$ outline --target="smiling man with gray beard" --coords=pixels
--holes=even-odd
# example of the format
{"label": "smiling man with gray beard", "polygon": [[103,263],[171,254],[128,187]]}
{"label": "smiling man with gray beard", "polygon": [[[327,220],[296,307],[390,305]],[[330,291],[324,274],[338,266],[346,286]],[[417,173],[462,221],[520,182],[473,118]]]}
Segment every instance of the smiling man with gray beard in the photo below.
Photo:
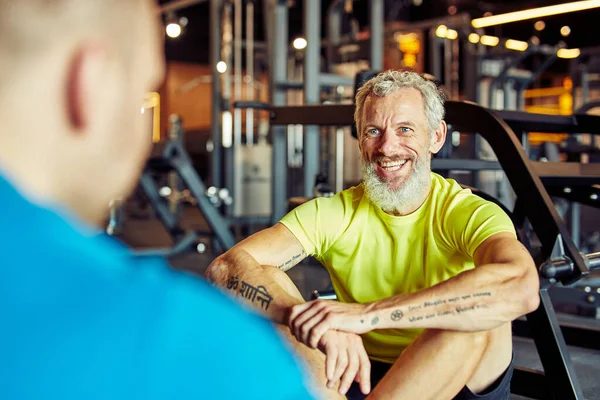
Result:
{"label": "smiling man with gray beard", "polygon": [[[276,322],[294,347],[305,359],[324,390],[337,389],[337,394],[327,392],[327,398],[439,400],[508,400],[513,367],[512,356],[511,321],[535,309],[539,303],[539,282],[534,263],[526,249],[518,242],[511,219],[496,205],[480,198],[453,181],[431,172],[430,158],[441,149],[446,137],[443,96],[434,83],[413,72],[386,71],[367,82],[357,93],[355,114],[364,182],[328,198],[313,199],[296,208],[274,226],[250,237],[213,262],[206,274],[217,284],[227,287],[238,281],[263,289],[273,298],[268,307],[252,301],[248,302]],[[338,301],[305,301],[284,272],[308,256],[314,256],[329,272]]]}

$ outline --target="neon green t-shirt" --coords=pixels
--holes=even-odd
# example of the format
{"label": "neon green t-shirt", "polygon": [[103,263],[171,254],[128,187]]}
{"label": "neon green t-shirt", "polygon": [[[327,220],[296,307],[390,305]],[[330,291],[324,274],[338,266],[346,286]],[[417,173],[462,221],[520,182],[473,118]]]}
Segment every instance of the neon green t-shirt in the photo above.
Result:
{"label": "neon green t-shirt", "polygon": [[[407,216],[393,216],[385,213],[367,198],[362,185],[345,190],[330,198],[317,198],[297,207],[284,217],[281,221],[301,243],[306,253],[316,258],[329,272],[338,301],[358,303],[372,302],[397,295],[413,293],[435,285],[467,270],[474,268],[473,257],[478,246],[491,235],[502,232],[515,232],[512,221],[500,207],[473,194],[454,181],[432,173],[432,186],[428,198],[419,209]],[[375,330],[363,335],[365,347],[371,359],[385,362],[393,363],[400,353],[422,333],[422,329],[411,329],[389,330]]]}

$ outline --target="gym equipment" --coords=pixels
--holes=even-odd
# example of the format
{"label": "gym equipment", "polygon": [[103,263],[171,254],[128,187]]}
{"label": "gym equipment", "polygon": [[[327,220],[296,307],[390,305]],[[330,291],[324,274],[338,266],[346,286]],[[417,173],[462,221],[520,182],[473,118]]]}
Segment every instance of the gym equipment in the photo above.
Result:
{"label": "gym equipment", "polygon": [[[171,207],[176,198],[178,204],[182,190],[177,193],[169,193],[157,183],[157,177],[167,174],[174,174],[177,178],[177,185],[187,191],[186,196],[191,198],[206,220],[217,242],[224,252],[234,246],[236,241],[229,228],[229,224],[216,207],[222,203],[231,203],[231,199],[227,190],[214,187],[208,189],[193,167],[191,160],[180,139],[171,139],[154,145],[151,157],[147,163],[140,182],[141,187],[164,226],[171,236],[176,244],[170,252],[181,251],[194,244],[199,233],[195,232],[186,234],[180,224],[176,210]],[[182,129],[181,124],[177,124],[178,129]],[[161,195],[161,188],[164,195],[167,193],[167,197]]]}

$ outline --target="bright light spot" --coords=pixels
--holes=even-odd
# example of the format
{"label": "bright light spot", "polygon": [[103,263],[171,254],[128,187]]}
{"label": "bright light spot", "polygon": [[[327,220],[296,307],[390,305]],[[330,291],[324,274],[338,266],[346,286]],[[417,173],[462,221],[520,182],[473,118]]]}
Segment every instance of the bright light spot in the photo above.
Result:
{"label": "bright light spot", "polygon": [[545,29],[545,22],[540,20],[540,21],[535,22],[534,27],[537,31],[541,31]]}
{"label": "bright light spot", "polygon": [[571,30],[569,26],[563,26],[562,28],[561,26],[560,32],[563,37],[568,37],[571,32]]}
{"label": "bright light spot", "polygon": [[223,61],[219,61],[216,66],[216,68],[219,73],[223,73],[227,71],[227,64]]}
{"label": "bright light spot", "polygon": [[457,31],[452,29],[448,29],[446,34],[446,38],[453,40],[457,39],[458,35],[458,33]]}
{"label": "bright light spot", "polygon": [[141,109],[141,114],[144,114],[145,110],[145,109],[143,106]]}
{"label": "bright light spot", "polygon": [[469,42],[473,43],[474,44],[478,43],[480,39],[480,37],[479,35],[475,33],[470,33],[468,37]]}
{"label": "bright light spot", "polygon": [[293,47],[298,50],[301,50],[307,47],[307,43],[306,39],[299,37],[301,38],[296,38],[293,42]]}
{"label": "bright light spot", "polygon": [[441,38],[445,38],[447,34],[448,30],[448,29],[445,25],[441,25],[437,27],[436,32],[436,36],[437,36]]}
{"label": "bright light spot", "polygon": [[505,41],[505,46],[507,49],[519,51],[525,51],[528,47],[528,43],[523,41],[509,39]]}
{"label": "bright light spot", "polygon": [[578,49],[579,48],[569,49],[562,48],[557,51],[557,55],[559,58],[563,58],[568,59],[577,58],[580,54],[580,50]]}
{"label": "bright light spot", "polygon": [[182,31],[181,27],[179,24],[175,23],[169,23],[166,27],[166,33],[169,37],[174,38],[175,38],[179,37]]}
{"label": "bright light spot", "polygon": [[159,195],[163,197],[169,197],[172,193],[171,187],[165,186],[159,190]]}
{"label": "bright light spot", "polygon": [[499,38],[494,36],[483,35],[480,39],[481,44],[488,46],[494,46],[498,45],[499,41]]}

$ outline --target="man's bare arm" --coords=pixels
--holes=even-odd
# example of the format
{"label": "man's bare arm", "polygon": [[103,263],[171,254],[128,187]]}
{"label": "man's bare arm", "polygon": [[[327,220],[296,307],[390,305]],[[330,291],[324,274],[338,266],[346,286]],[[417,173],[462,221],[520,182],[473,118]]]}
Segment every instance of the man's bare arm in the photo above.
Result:
{"label": "man's bare arm", "polygon": [[301,244],[286,227],[279,223],[274,226],[257,233],[242,241],[227,252],[213,261],[206,271],[206,277],[218,285],[226,289],[260,311],[275,322],[286,324],[288,311],[293,305],[302,303],[303,299],[295,287],[291,287],[284,282],[278,282],[265,266],[275,266],[284,271],[288,270],[306,258],[306,254]]}
{"label": "man's bare arm", "polygon": [[390,298],[367,304],[344,304],[336,302],[318,301],[295,306],[290,315],[290,327],[300,341],[314,347],[323,333],[330,329],[336,329],[360,334],[376,329],[433,328],[446,330],[467,331],[487,330],[500,326],[536,309],[539,304],[539,278],[533,261],[527,250],[511,234],[502,233],[492,236],[480,245],[475,254],[476,268],[461,274],[437,285],[412,294],[394,296]]}
{"label": "man's bare arm", "polygon": [[474,257],[476,268],[432,287],[411,295],[390,298],[372,304],[369,314],[380,321],[376,328],[432,328],[463,331],[474,331],[492,329],[534,310],[539,305],[539,279],[534,262],[526,248],[510,234],[501,233],[488,238],[476,251]]}

